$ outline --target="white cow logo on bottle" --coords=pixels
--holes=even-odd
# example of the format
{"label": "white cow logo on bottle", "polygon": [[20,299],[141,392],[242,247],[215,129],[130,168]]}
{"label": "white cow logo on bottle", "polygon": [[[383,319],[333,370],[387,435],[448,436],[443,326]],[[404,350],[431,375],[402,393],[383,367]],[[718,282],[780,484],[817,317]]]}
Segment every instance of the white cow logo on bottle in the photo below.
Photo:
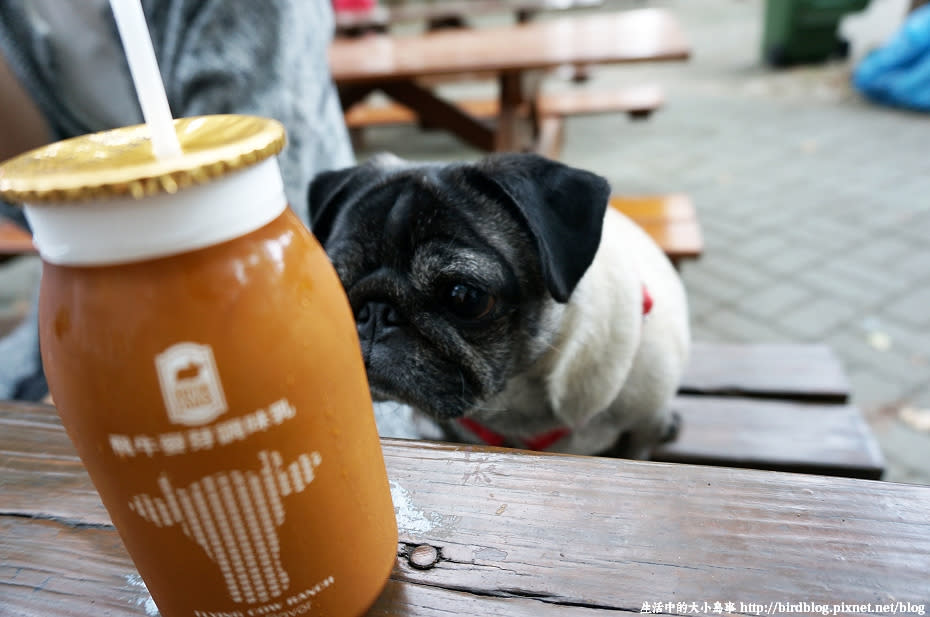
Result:
{"label": "white cow logo on bottle", "polygon": [[[177,527],[198,545],[219,568],[231,600],[242,603],[264,602],[280,597],[289,586],[290,578],[281,559],[281,548],[277,530],[285,521],[285,497],[303,492],[313,481],[322,457],[318,451],[303,453],[287,464],[276,450],[257,451],[259,469],[237,469],[210,474],[182,487],[175,485],[167,473],[160,474],[157,482],[160,494],[137,494],[129,501],[129,508],[142,518],[160,528]],[[205,426],[227,411],[227,405],[211,347],[191,342],[176,343],[155,357],[155,363],[167,414],[172,423],[212,430]],[[269,408],[269,414],[283,418],[295,412],[287,401],[280,401]]]}
{"label": "white cow logo on bottle", "polygon": [[182,488],[174,486],[166,473],[157,479],[161,495],[139,494],[130,499],[129,507],[145,520],[159,527],[180,526],[184,534],[195,541],[219,568],[231,599],[236,602],[264,602],[281,596],[291,582],[281,560],[279,539],[276,531],[285,521],[284,497],[302,492],[314,480],[316,467],[322,462],[318,452],[300,454],[293,462],[286,464],[278,451],[262,451],[257,454],[261,464],[258,470],[222,472],[205,477]]}

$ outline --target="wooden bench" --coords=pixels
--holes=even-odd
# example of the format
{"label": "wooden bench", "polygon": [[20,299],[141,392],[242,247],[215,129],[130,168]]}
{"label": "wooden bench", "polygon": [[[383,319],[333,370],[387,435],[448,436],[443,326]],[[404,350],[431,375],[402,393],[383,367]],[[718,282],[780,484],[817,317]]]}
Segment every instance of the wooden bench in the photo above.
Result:
{"label": "wooden bench", "polygon": [[[540,133],[535,149],[539,153],[554,159],[558,158],[562,145],[563,121],[568,117],[610,113],[627,113],[631,119],[645,119],[665,104],[665,96],[661,88],[652,84],[626,88],[607,90],[577,89],[543,93],[536,97],[535,112],[539,118]],[[399,103],[372,104],[363,101],[352,106],[345,112],[344,117],[357,149],[362,147],[362,130],[371,127],[408,124],[421,122],[414,111]],[[475,118],[490,120],[499,115],[499,104],[497,99],[470,99],[456,102],[460,108]],[[518,111],[524,117],[533,112],[527,104]],[[422,128],[430,127],[421,123]]]}
{"label": "wooden bench", "polygon": [[[723,614],[754,614],[781,607],[788,613],[815,614],[812,608],[785,608],[790,603],[852,603],[885,602],[914,607],[897,613],[915,615],[925,610],[930,563],[930,487],[829,477],[547,454],[484,447],[384,439],[382,445],[399,527],[397,559],[388,584],[368,616],[493,615],[503,617],[625,617],[642,612],[684,615],[711,615],[713,602],[735,602],[735,610]],[[0,615],[145,617],[157,614],[155,606],[52,407],[0,402]],[[435,556],[426,562],[418,558],[424,551]]]}
{"label": "wooden bench", "polygon": [[860,410],[849,404],[849,384],[839,359],[827,346],[806,344],[730,344],[694,343],[691,362],[672,408],[681,416],[681,427],[676,440],[662,446],[653,454],[653,460],[659,461],[798,472],[871,479],[880,479],[884,471],[884,458]]}
{"label": "wooden bench", "polygon": [[644,85],[624,89],[607,91],[585,90],[569,90],[548,94],[538,99],[537,106],[539,117],[539,133],[537,137],[535,151],[540,154],[555,159],[559,158],[564,143],[564,122],[568,117],[608,113],[627,112],[632,120],[645,119],[664,105],[665,99],[663,91],[657,86]]}
{"label": "wooden bench", "polygon": [[8,257],[31,254],[37,254],[31,238],[30,234],[10,221],[2,220],[0,223],[0,261]]}
{"label": "wooden bench", "polygon": [[[399,103],[371,104],[362,102],[353,106],[345,112],[344,116],[348,129],[355,130],[378,126],[385,126],[407,124],[412,124],[418,122],[418,118],[415,112],[409,108]],[[488,119],[496,117],[499,111],[499,105],[497,99],[480,99],[476,100],[464,100],[456,103],[465,111],[477,118]]]}
{"label": "wooden bench", "polygon": [[[660,108],[665,102],[664,94],[658,86],[647,85],[608,91],[570,90],[541,94],[536,101],[537,113],[542,117],[555,117],[564,118],[568,116],[613,113],[628,113],[631,118],[644,118]],[[350,107],[344,114],[347,127],[351,129],[418,123],[415,111],[399,103],[374,104],[362,102]],[[458,106],[475,117],[485,119],[495,118],[499,112],[499,102],[495,99],[469,99],[456,102]],[[529,106],[524,106],[523,113],[529,113]]]}
{"label": "wooden bench", "polygon": [[703,238],[695,206],[690,198],[683,194],[645,196],[611,196],[610,205],[623,213],[642,227],[663,250],[676,268],[680,268],[682,260],[699,258],[703,251]]}
{"label": "wooden bench", "polygon": [[620,89],[605,90],[585,89],[578,88],[541,94],[537,99],[537,113],[542,117],[559,117],[563,118],[571,116],[625,112],[635,119],[646,118],[665,104],[665,96],[663,90],[657,85],[648,84]]}

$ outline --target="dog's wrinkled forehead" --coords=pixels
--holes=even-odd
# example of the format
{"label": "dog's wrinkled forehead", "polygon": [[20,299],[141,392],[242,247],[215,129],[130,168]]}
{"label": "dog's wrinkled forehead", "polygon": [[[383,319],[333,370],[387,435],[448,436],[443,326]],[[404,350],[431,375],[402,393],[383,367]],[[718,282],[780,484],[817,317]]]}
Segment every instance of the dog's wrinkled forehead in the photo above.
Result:
{"label": "dog's wrinkled forehead", "polygon": [[[383,183],[373,191],[370,214],[376,219],[383,218],[381,222],[382,241],[391,244],[399,250],[409,250],[420,243],[463,218],[463,210],[454,206],[448,187],[443,187],[442,182],[435,168],[425,167],[417,169],[406,169],[387,174]],[[368,210],[362,206],[361,211]]]}
{"label": "dog's wrinkled forehead", "polygon": [[[322,173],[311,182],[309,200],[312,228],[331,256],[344,259],[350,254],[355,264],[370,258],[364,248],[379,244],[393,248],[393,255],[430,240],[447,240],[450,244],[479,245],[495,250],[510,263],[527,262],[527,255],[533,254],[549,290],[556,301],[565,302],[592,261],[598,247],[610,186],[602,177],[532,154],[499,154],[471,164],[435,164],[411,163],[392,157],[379,157],[360,166]],[[528,252],[523,240],[533,246]]]}
{"label": "dog's wrinkled forehead", "polygon": [[392,254],[410,255],[420,246],[431,243],[434,250],[445,244],[450,250],[487,245],[489,249],[509,253],[509,242],[520,226],[507,212],[463,178],[438,165],[419,165],[385,169],[378,180],[354,196],[334,222],[331,237],[336,243],[341,237],[367,238],[384,247],[390,247]]}

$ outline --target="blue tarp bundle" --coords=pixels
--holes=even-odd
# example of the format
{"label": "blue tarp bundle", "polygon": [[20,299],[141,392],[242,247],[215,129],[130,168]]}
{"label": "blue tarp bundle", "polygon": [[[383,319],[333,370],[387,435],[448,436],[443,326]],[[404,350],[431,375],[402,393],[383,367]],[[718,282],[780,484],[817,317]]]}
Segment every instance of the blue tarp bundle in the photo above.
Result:
{"label": "blue tarp bundle", "polygon": [[930,111],[930,5],[926,5],[910,15],[903,26],[885,46],[872,52],[864,58],[856,68],[853,75],[853,84],[866,96],[876,101],[897,106]]}

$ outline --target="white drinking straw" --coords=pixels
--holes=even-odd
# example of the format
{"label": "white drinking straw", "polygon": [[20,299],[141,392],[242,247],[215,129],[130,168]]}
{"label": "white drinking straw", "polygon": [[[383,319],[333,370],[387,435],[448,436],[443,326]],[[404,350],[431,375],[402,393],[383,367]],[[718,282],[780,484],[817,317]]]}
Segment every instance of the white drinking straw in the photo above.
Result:
{"label": "white drinking straw", "polygon": [[150,131],[153,152],[158,159],[165,159],[181,155],[181,149],[174,128],[171,114],[140,0],[109,0],[113,11],[145,121]]}

